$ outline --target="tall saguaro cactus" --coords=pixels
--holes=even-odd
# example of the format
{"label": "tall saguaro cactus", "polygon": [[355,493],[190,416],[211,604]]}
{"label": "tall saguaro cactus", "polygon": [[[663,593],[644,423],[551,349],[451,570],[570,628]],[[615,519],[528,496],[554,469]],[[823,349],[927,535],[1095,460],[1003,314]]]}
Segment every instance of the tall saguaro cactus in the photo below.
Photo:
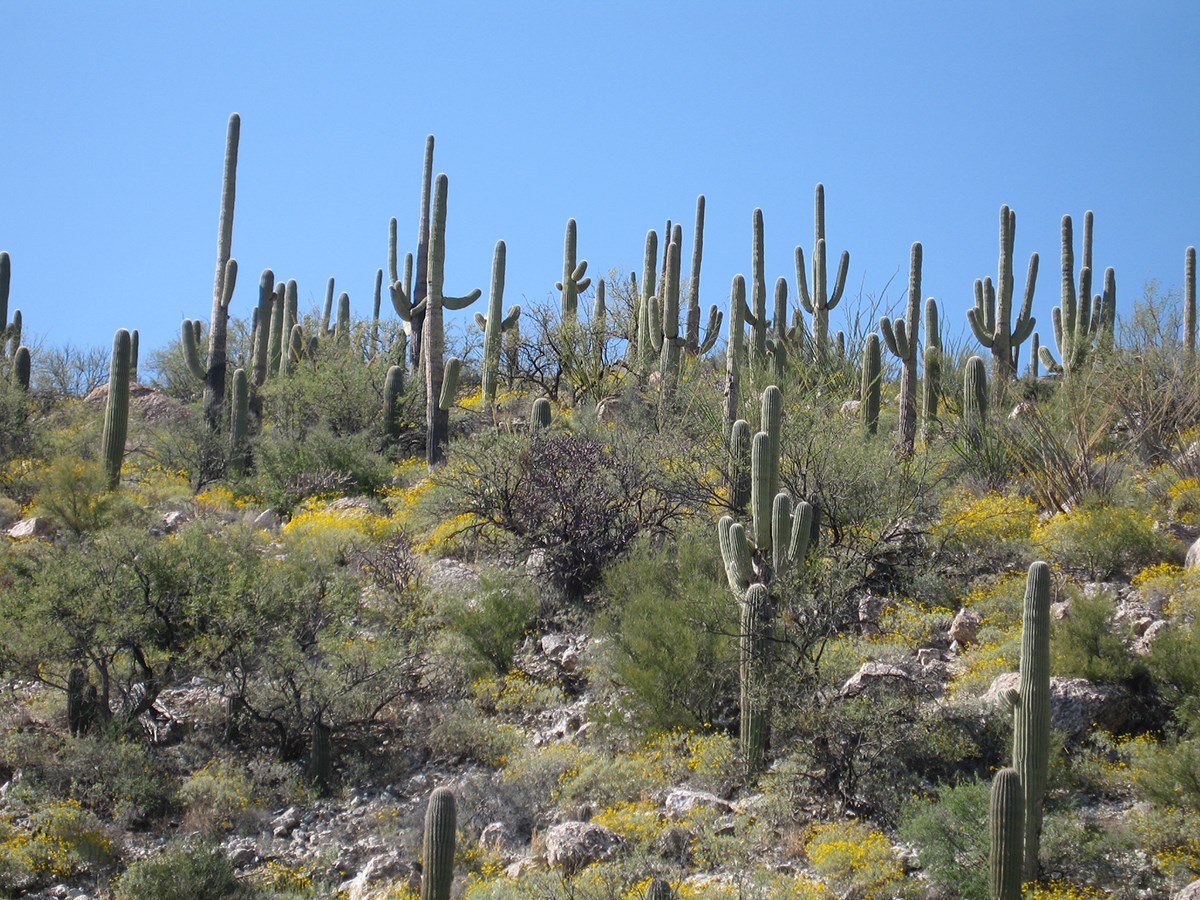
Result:
{"label": "tall saguaro cactus", "polygon": [[453,877],[456,830],[456,802],[453,794],[448,788],[440,787],[432,791],[426,811],[422,849],[422,869],[421,900],[450,900]]}
{"label": "tall saguaro cactus", "polygon": [[420,215],[415,263],[415,280],[411,279],[413,258],[411,254],[406,257],[403,281],[398,276],[396,261],[396,219],[391,220],[389,231],[389,287],[393,305],[399,317],[409,325],[412,338],[410,342],[413,371],[420,365],[420,355],[424,350],[423,332],[427,313],[426,299],[430,245],[431,192],[433,167],[434,135],[427,135],[424,153]]}
{"label": "tall saguaro cactus", "polygon": [[591,282],[590,277],[585,277],[587,260],[576,262],[577,250],[577,227],[574,218],[568,220],[564,243],[563,279],[556,283],[556,287],[561,293],[561,317],[563,322],[577,319],[578,295],[587,289]]}
{"label": "tall saguaro cactus", "polygon": [[120,329],[115,333],[110,366],[110,375],[102,436],[103,460],[108,490],[115,490],[119,483],[128,426],[129,398],[130,394],[129,375],[131,351],[131,335],[126,329]]}
{"label": "tall saguaro cactus", "polygon": [[812,292],[809,291],[803,247],[797,246],[795,250],[795,262],[799,300],[804,309],[812,316],[815,352],[817,361],[824,361],[828,349],[828,333],[829,311],[836,307],[843,294],[849,261],[849,251],[842,252],[832,292],[828,290],[827,274],[825,228],[825,200],[823,184],[817,183],[815,191],[815,238],[812,260]]}
{"label": "tall saguaro cactus", "polygon": [[705,206],[705,197],[701,194],[697,200],[693,249],[687,299],[687,307],[685,329],[686,351],[692,355],[703,355],[711,349],[718,337],[724,313],[714,304],[710,306],[709,315],[703,338],[700,332],[700,314],[699,291],[703,246],[703,237]]}
{"label": "tall saguaro cactus", "polygon": [[1197,339],[1196,310],[1196,250],[1194,246],[1189,246],[1185,252],[1184,343],[1184,348],[1190,359],[1195,357]]}
{"label": "tall saguaro cactus", "polygon": [[922,264],[922,245],[916,241],[911,248],[909,285],[905,318],[894,322],[886,315],[880,319],[880,332],[889,351],[901,361],[899,437],[899,448],[902,453],[911,453],[914,449],[917,426],[917,362],[919,338],[919,309],[921,290]]}
{"label": "tall saguaro cactus", "polygon": [[882,375],[882,359],[880,339],[876,331],[867,335],[863,353],[861,391],[861,409],[864,426],[868,434],[873,435],[877,433],[881,399]]}
{"label": "tall saguaro cactus", "polygon": [[1033,880],[1038,876],[1040,840],[1042,825],[1042,807],[1048,769],[1051,714],[1050,707],[1050,622],[1051,589],[1049,565],[1036,560],[1029,568],[1023,606],[1021,651],[1018,689],[1011,689],[1002,696],[1014,715],[1013,767],[1020,777],[1024,808],[1023,844],[1023,871],[1025,880]]}
{"label": "tall saguaro cactus", "polygon": [[221,405],[224,401],[226,382],[228,309],[233,290],[232,282],[236,277],[236,265],[232,266],[231,252],[236,188],[236,175],[240,126],[240,116],[235,112],[229,119],[226,143],[218,236],[218,245],[209,336],[207,363],[203,376],[205,417],[211,431],[219,426]]}
{"label": "tall saguaro cactus", "polygon": [[1048,370],[1069,375],[1082,369],[1094,347],[1103,351],[1111,347],[1115,326],[1116,289],[1114,271],[1110,266],[1105,273],[1103,294],[1091,295],[1093,278],[1092,253],[1093,213],[1088,210],[1085,214],[1082,247],[1082,261],[1077,290],[1074,278],[1073,226],[1070,215],[1063,217],[1061,258],[1062,290],[1060,305],[1052,310],[1054,337],[1060,353],[1061,363],[1057,363],[1047,347],[1040,347],[1041,360]]}
{"label": "tall saguaro cactus", "polygon": [[493,261],[488,313],[486,317],[476,312],[475,320],[484,332],[482,379],[482,394],[485,404],[490,406],[495,403],[503,334],[515,326],[521,311],[520,305],[511,306],[506,316],[502,316],[502,310],[506,260],[506,244],[501,240],[496,243]]}
{"label": "tall saguaro cactus", "polygon": [[740,383],[741,371],[746,361],[746,352],[744,326],[746,309],[746,286],[744,277],[739,274],[734,276],[731,287],[730,308],[726,354],[726,379],[724,393],[723,416],[724,429],[727,433],[737,419],[741,401]]}
{"label": "tall saguaro cactus", "polygon": [[[805,559],[813,532],[814,510],[806,501],[793,504],[791,497],[779,489],[782,430],[782,395],[777,386],[768,386],[762,395],[761,430],[752,438],[750,454],[750,498],[752,534],[731,516],[723,516],[718,523],[718,540],[729,584],[741,607],[741,746],[748,771],[755,774],[763,765],[768,738],[770,663],[767,638],[776,612],[770,585]],[[731,430],[742,445],[742,435],[750,426],[740,419]]]}
{"label": "tall saguaro cactus", "polygon": [[941,386],[942,346],[939,324],[938,306],[934,297],[928,297],[925,304],[926,344],[923,356],[922,403],[922,438],[928,444],[937,420]]}
{"label": "tall saguaro cactus", "polygon": [[0,330],[0,357],[4,356],[7,351],[14,354],[20,345],[21,325],[21,313],[19,309],[14,311],[11,323],[9,322],[8,313],[11,282],[11,260],[7,251],[0,251]]}
{"label": "tall saguaro cactus", "polygon": [[1000,209],[1000,252],[997,284],[994,288],[989,278],[974,281],[975,306],[967,311],[968,321],[977,340],[992,352],[992,371],[998,390],[1003,390],[1001,385],[1018,374],[1018,348],[1032,332],[1036,320],[1030,314],[1038,269],[1039,259],[1037,252],[1031,254],[1021,308],[1015,323],[1010,322],[1014,289],[1013,257],[1015,240],[1016,214],[1006,204]]}
{"label": "tall saguaro cactus", "polygon": [[462,310],[481,296],[479,288],[462,297],[446,297],[443,292],[444,277],[448,179],[445,174],[439,174],[436,179],[433,207],[433,218],[429,244],[429,265],[422,352],[426,377],[427,462],[431,467],[444,461],[449,437],[449,419],[448,408],[442,408],[445,376],[443,309]]}
{"label": "tall saguaro cactus", "polygon": [[764,227],[762,210],[755,208],[753,215],[752,271],[750,307],[743,312],[745,320],[751,327],[753,358],[756,365],[762,364],[766,357],[768,333],[764,242],[765,244]]}

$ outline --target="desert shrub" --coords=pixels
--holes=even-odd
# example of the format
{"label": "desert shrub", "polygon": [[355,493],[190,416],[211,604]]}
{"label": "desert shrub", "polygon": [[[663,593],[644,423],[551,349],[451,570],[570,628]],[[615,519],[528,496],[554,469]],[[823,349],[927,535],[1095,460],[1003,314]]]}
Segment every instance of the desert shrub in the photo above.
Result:
{"label": "desert shrub", "polygon": [[1033,503],[1024,497],[990,492],[978,497],[961,490],[953,493],[942,504],[942,514],[931,530],[931,541],[952,558],[965,561],[978,568],[1002,566],[1006,563],[1026,562],[1030,549],[1030,536],[1037,522],[1037,510]]}
{"label": "desert shrub", "polygon": [[115,900],[143,900],[152,896],[158,900],[193,900],[198,897],[226,898],[230,900],[250,896],[249,891],[237,879],[232,864],[220,847],[205,843],[181,841],[171,844],[155,854],[133,863],[116,882]]}
{"label": "desert shrub", "polygon": [[687,499],[674,488],[670,468],[657,459],[651,448],[627,434],[592,436],[580,434],[510,435],[487,431],[456,445],[447,466],[433,476],[437,489],[432,498],[441,520],[459,518],[460,530],[492,546],[525,557],[540,550],[539,572],[549,585],[578,600],[599,582],[605,565],[624,554],[639,535],[659,532],[674,525],[687,511]]}
{"label": "desert shrub", "polygon": [[1200,814],[1200,743],[1194,738],[1183,739],[1173,738],[1158,742],[1144,738],[1127,742],[1122,748],[1122,755],[1128,759],[1124,769],[1140,796],[1162,807],[1181,807]]}
{"label": "desert shrub", "polygon": [[902,888],[903,867],[892,851],[891,844],[884,834],[863,821],[854,819],[814,826],[805,844],[805,852],[813,869],[824,879],[843,890],[855,890],[865,897],[895,897]]}
{"label": "desert shrub", "polygon": [[1161,561],[1173,552],[1168,538],[1154,531],[1154,522],[1149,516],[1137,510],[1092,502],[1078,506],[1070,512],[1057,514],[1037,529],[1033,537],[1039,551],[1063,567],[1080,571],[1094,580],[1102,580],[1127,572],[1132,572],[1152,563]]}
{"label": "desert shrub", "polygon": [[276,431],[266,431],[255,445],[255,475],[252,481],[255,493],[270,505],[287,515],[306,498],[350,493],[371,494],[386,485],[390,477],[390,467],[386,459],[379,454],[373,437],[363,433],[340,434],[321,426],[314,426],[301,439]]}
{"label": "desert shrub", "polygon": [[504,675],[511,667],[516,646],[536,617],[538,601],[532,585],[528,579],[519,575],[485,571],[482,577],[482,590],[471,596],[445,596],[439,602],[439,612],[445,618],[452,633],[460,637],[475,660],[496,675]]}
{"label": "desert shrub", "polygon": [[123,494],[108,491],[105,473],[100,463],[69,456],[56,457],[42,472],[38,490],[34,500],[35,508],[43,515],[47,515],[63,526],[76,537],[95,532],[116,521],[138,516],[139,512]]}
{"label": "desert shrub", "polygon": [[7,816],[0,817],[0,892],[21,891],[40,883],[71,877],[83,872],[97,873],[113,861],[114,848],[99,819],[75,800],[59,800],[44,804],[31,811],[20,824]]}
{"label": "desert shrub", "polygon": [[1140,848],[1148,857],[1154,871],[1165,879],[1170,889],[1178,890],[1200,877],[1200,811],[1180,805],[1170,804],[1135,810],[1130,819]]}
{"label": "desert shrub", "polygon": [[903,805],[899,836],[916,847],[922,868],[934,886],[966,898],[986,896],[988,891],[987,861],[988,857],[988,808],[991,782],[981,779],[938,788],[935,797],[914,797]]}
{"label": "desert shrub", "polygon": [[200,769],[186,778],[180,786],[178,796],[186,811],[189,820],[197,829],[210,833],[233,828],[245,819],[253,804],[252,785],[242,766],[228,760],[212,759]]}
{"label": "desert shrub", "polygon": [[1105,591],[1081,591],[1071,601],[1068,614],[1052,623],[1051,638],[1051,661],[1053,674],[1068,677],[1082,677],[1094,682],[1114,682],[1127,680],[1133,676],[1136,668],[1135,661],[1127,649],[1120,630],[1113,624],[1117,606],[1112,595]]}
{"label": "desert shrub", "polygon": [[642,544],[628,558],[612,564],[605,573],[606,606],[597,623],[597,632],[605,638],[595,670],[599,682],[607,684],[616,722],[644,733],[730,724],[736,715],[737,643],[728,636],[737,634],[736,604],[730,594],[713,533],[688,533],[658,549]]}
{"label": "desert shrub", "polygon": [[1190,734],[1200,736],[1200,629],[1193,625],[1176,624],[1159,634],[1152,643],[1146,662],[1159,696],[1167,703],[1176,722]]}

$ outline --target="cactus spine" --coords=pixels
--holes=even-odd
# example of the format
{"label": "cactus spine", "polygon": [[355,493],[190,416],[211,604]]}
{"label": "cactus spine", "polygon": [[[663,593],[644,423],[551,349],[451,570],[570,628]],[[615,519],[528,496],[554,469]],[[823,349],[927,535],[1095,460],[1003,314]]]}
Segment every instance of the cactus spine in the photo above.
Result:
{"label": "cactus spine", "polygon": [[1061,255],[1062,289],[1060,305],[1051,311],[1055,339],[1062,361],[1057,363],[1047,347],[1040,348],[1041,360],[1048,370],[1068,375],[1082,369],[1095,344],[1102,353],[1111,348],[1115,326],[1115,311],[1116,297],[1115,274],[1111,266],[1105,273],[1103,294],[1091,295],[1093,272],[1092,255],[1093,214],[1089,210],[1085,213],[1082,249],[1083,256],[1077,291],[1074,279],[1074,258],[1072,222],[1069,215],[1062,218],[1062,246]]}
{"label": "cactus spine", "polygon": [[1013,768],[1019,773],[1024,803],[1024,881],[1034,880],[1038,875],[1038,861],[1042,823],[1042,805],[1048,773],[1050,729],[1050,616],[1051,590],[1049,565],[1037,560],[1029,567],[1023,610],[1019,689],[1006,695],[1005,700],[1011,704],[1014,718]]}
{"label": "cactus spine", "polygon": [[990,897],[994,900],[1021,900],[1025,808],[1021,780],[1016,768],[1007,767],[1000,770],[994,778],[989,801],[989,869]]}
{"label": "cactus spine", "polygon": [[877,433],[881,399],[882,373],[882,360],[880,339],[877,333],[873,332],[867,335],[863,355],[861,393],[861,408],[864,426],[868,434],[873,435]]}
{"label": "cactus spine", "polygon": [[245,370],[239,367],[234,373],[232,392],[231,427],[230,467],[233,474],[239,477],[244,474],[248,463],[247,425],[249,414],[249,384]]}
{"label": "cactus spine", "polygon": [[564,245],[563,279],[556,283],[556,287],[561,293],[561,318],[564,323],[577,318],[578,295],[587,289],[591,282],[590,277],[585,277],[587,260],[576,262],[577,248],[577,226],[573,217],[567,224]]}
{"label": "cactus spine", "polygon": [[484,402],[490,407],[495,401],[503,334],[515,326],[521,311],[519,304],[511,307],[505,317],[501,315],[504,287],[506,259],[506,244],[501,240],[496,243],[494,254],[488,313],[486,317],[477,313],[474,319],[484,332],[482,379],[482,393]]}
{"label": "cactus spine", "polygon": [[443,359],[444,341],[443,309],[462,310],[481,296],[479,288],[462,297],[447,297],[443,294],[448,183],[447,175],[437,175],[433,207],[433,220],[429,243],[429,263],[422,354],[426,375],[427,440],[426,457],[428,465],[433,466],[444,461],[449,437],[448,407],[442,408],[443,390],[447,366]]}
{"label": "cactus spine", "polygon": [[825,201],[823,184],[818,183],[815,190],[815,238],[812,262],[813,292],[809,292],[803,248],[797,245],[795,252],[795,261],[799,299],[802,306],[812,317],[816,360],[823,362],[827,354],[829,311],[836,307],[843,294],[849,261],[849,251],[842,251],[832,293],[828,292],[825,232]]}
{"label": "cactus spine", "polygon": [[107,490],[115,490],[119,483],[128,425],[129,397],[129,376],[131,345],[131,335],[126,329],[119,329],[114,336],[113,348],[110,366],[110,375],[102,438],[103,457]]}
{"label": "cactus spine", "polygon": [[996,287],[988,277],[974,282],[974,307],[967,311],[968,321],[977,340],[992,352],[992,373],[999,391],[1004,383],[1018,374],[1018,347],[1032,332],[1036,320],[1030,314],[1038,269],[1039,259],[1037,252],[1031,254],[1021,308],[1015,323],[1010,323],[1014,285],[1013,258],[1016,222],[1015,212],[1005,205],[1000,209],[1000,252]]}
{"label": "cactus spine", "polygon": [[901,375],[899,405],[900,411],[898,431],[899,437],[898,445],[901,452],[907,454],[913,452],[917,427],[916,395],[917,391],[917,351],[919,340],[919,309],[921,290],[922,264],[922,246],[918,241],[911,246],[910,265],[910,276],[905,319],[893,322],[888,316],[880,319],[880,332],[889,351],[901,361]]}
{"label": "cactus spine", "polygon": [[1196,250],[1194,246],[1189,246],[1185,253],[1184,342],[1184,348],[1190,359],[1195,357],[1197,337],[1196,312]]}
{"label": "cactus spine", "polygon": [[456,830],[456,807],[454,795],[448,788],[440,787],[432,791],[426,811],[422,852],[422,873],[421,900],[449,900],[454,875],[453,871]]}
{"label": "cactus spine", "polygon": [[924,370],[922,384],[922,437],[927,444],[930,439],[937,419],[941,384],[941,341],[937,303],[933,297],[928,297],[925,306],[926,344],[923,356]]}

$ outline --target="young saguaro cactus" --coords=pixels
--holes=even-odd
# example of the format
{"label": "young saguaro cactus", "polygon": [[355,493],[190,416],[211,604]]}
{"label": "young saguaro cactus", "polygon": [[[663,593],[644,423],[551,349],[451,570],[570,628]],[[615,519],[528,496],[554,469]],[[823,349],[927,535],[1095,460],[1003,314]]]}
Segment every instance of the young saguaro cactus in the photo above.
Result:
{"label": "young saguaro cactus", "polygon": [[426,811],[422,849],[422,869],[421,900],[450,900],[454,871],[454,856],[456,832],[456,802],[453,794],[448,788],[440,787],[432,791]]}
{"label": "young saguaro cactus", "polygon": [[385,450],[394,447],[399,438],[401,429],[399,419],[399,403],[404,391],[404,366],[394,365],[389,368],[385,378],[383,402],[383,433]]}
{"label": "young saguaro cactus", "polygon": [[928,444],[937,420],[941,383],[942,349],[937,302],[933,297],[928,297],[925,304],[926,344],[923,356],[922,403],[922,438]]}
{"label": "young saguaro cactus", "polygon": [[496,244],[494,253],[488,313],[486,317],[476,312],[475,320],[484,332],[482,379],[482,394],[484,402],[490,407],[495,403],[503,334],[515,327],[522,308],[518,305],[511,306],[506,316],[501,314],[504,288],[506,259],[506,244],[501,240]]}
{"label": "young saguaro cactus", "polygon": [[234,372],[232,392],[230,447],[230,467],[232,474],[239,477],[244,474],[248,464],[249,448],[247,437],[247,426],[249,415],[249,382],[245,369],[239,368]]}
{"label": "young saguaro cactus", "polygon": [[110,375],[102,437],[102,451],[107,490],[115,490],[119,483],[127,433],[130,391],[129,376],[131,349],[131,335],[126,329],[120,329],[115,333],[110,368]]}
{"label": "young saguaro cactus", "polygon": [[561,312],[562,322],[577,318],[578,295],[587,289],[591,282],[590,277],[585,277],[587,260],[576,262],[577,248],[577,226],[573,217],[567,224],[564,245],[563,279],[556,283],[556,287],[561,293]]}
{"label": "young saguaro cactus", "polygon": [[1196,250],[1195,246],[1189,246],[1185,252],[1184,313],[1184,348],[1189,357],[1194,357],[1196,351],[1197,337],[1196,310]]}
{"label": "young saguaro cactus", "polygon": [[448,179],[445,174],[439,174],[436,179],[433,207],[433,219],[429,245],[429,267],[423,339],[425,344],[422,352],[426,378],[427,441],[426,456],[428,465],[433,466],[444,462],[449,438],[449,409],[442,406],[447,365],[443,358],[444,342],[443,309],[463,310],[481,296],[479,288],[462,297],[446,297],[443,291],[444,277]]}
{"label": "young saguaro cactus", "polygon": [[1024,881],[1034,880],[1038,877],[1043,804],[1048,769],[1051,715],[1050,706],[1050,621],[1051,587],[1049,565],[1037,560],[1029,568],[1023,606],[1019,688],[1007,691],[1002,698],[1014,714],[1013,767],[1020,777],[1024,806],[1023,865]]}
{"label": "young saguaro cactus", "polygon": [[880,339],[877,333],[873,332],[867,335],[863,353],[861,395],[861,409],[864,426],[868,434],[873,435],[877,433],[881,399],[882,377],[882,359]]}
{"label": "young saguaro cactus", "polygon": [[1024,800],[1020,776],[1016,769],[1007,767],[998,771],[993,781],[989,802],[989,879],[991,900],[1020,900],[1022,891],[1023,869],[1024,821],[1025,817]]}
{"label": "young saguaro cactus", "polygon": [[643,900],[673,900],[674,894],[670,886],[669,882],[661,878],[653,878],[647,887]]}
{"label": "young saguaro cactus", "polygon": [[1018,346],[1027,339],[1032,332],[1036,320],[1030,315],[1038,269],[1039,259],[1037,252],[1031,254],[1021,308],[1015,322],[1010,322],[1014,289],[1013,259],[1016,223],[1016,213],[1005,204],[1000,211],[1000,251],[997,284],[994,288],[990,278],[974,281],[974,308],[967,310],[967,318],[977,340],[992,352],[992,373],[998,387],[1018,374]]}
{"label": "young saguaro cactus", "polygon": [[977,355],[969,358],[964,371],[963,416],[964,429],[969,440],[974,443],[978,441],[986,424],[989,398],[986,369],[983,359]]}
{"label": "young saguaro cactus", "polygon": [[795,250],[795,262],[799,300],[804,309],[812,316],[813,341],[817,360],[823,361],[828,351],[828,333],[829,311],[836,307],[843,294],[849,263],[849,251],[842,252],[832,292],[828,290],[826,257],[825,224],[825,198],[823,184],[817,183],[815,190],[815,238],[812,260],[812,292],[809,291],[803,247],[797,246]]}
{"label": "young saguaro cactus", "polygon": [[922,245],[916,241],[911,247],[909,284],[905,319],[894,321],[885,315],[880,321],[880,332],[889,351],[901,361],[901,370],[899,408],[898,445],[901,453],[910,454],[914,449],[917,426],[917,363],[919,336],[919,309],[921,290],[922,264]]}
{"label": "young saguaro cactus", "polygon": [[14,310],[11,324],[8,318],[8,313],[11,282],[11,258],[7,251],[0,251],[0,330],[0,357],[6,353],[15,354],[21,345],[21,310]]}
{"label": "young saguaro cactus", "polygon": [[645,243],[641,291],[638,297],[635,370],[639,376],[645,376],[653,364],[655,352],[652,334],[653,322],[651,311],[651,302],[657,279],[657,252],[658,240],[657,233],[652,229],[647,232]]}
{"label": "young saguaro cactus", "polygon": [[1083,368],[1094,347],[1104,351],[1111,348],[1115,327],[1116,288],[1114,271],[1110,266],[1105,273],[1103,294],[1091,295],[1093,273],[1092,254],[1093,212],[1087,210],[1084,217],[1083,254],[1077,291],[1074,278],[1073,224],[1069,215],[1062,218],[1062,244],[1061,255],[1062,289],[1060,305],[1052,310],[1054,337],[1060,353],[1061,363],[1056,361],[1047,347],[1040,347],[1041,361],[1049,371],[1068,375]]}

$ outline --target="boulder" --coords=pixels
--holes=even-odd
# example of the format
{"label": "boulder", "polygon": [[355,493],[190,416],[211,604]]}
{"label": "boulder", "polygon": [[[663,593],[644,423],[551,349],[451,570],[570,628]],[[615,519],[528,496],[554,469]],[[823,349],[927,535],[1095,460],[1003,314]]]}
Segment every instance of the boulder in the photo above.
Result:
{"label": "boulder", "polygon": [[724,813],[732,813],[732,807],[729,802],[714,794],[708,792],[685,789],[674,789],[666,797],[664,803],[664,811],[668,818],[675,819],[683,818],[698,808],[709,808]]}
{"label": "boulder", "polygon": [[44,517],[35,516],[20,520],[7,529],[6,534],[11,538],[20,540],[27,539],[52,539],[56,533],[56,528],[50,520]]}
{"label": "boulder", "polygon": [[439,559],[428,564],[423,573],[422,581],[432,594],[467,596],[479,593],[482,589],[482,581],[478,573],[463,563],[450,559]]}
{"label": "boulder", "polygon": [[960,648],[964,648],[977,641],[978,628],[981,620],[980,614],[976,611],[964,608],[957,613],[948,632],[948,636],[952,642],[956,642]]}
{"label": "boulder", "polygon": [[593,863],[612,859],[621,853],[627,845],[625,839],[611,829],[589,822],[572,821],[554,825],[545,834],[546,859],[549,865],[562,868],[568,876]]}
{"label": "boulder", "polygon": [[1200,569],[1200,539],[1197,539],[1189,548],[1185,557],[1185,568],[1190,571]]}
{"label": "boulder", "polygon": [[[1143,704],[1127,689],[1119,685],[1093,683],[1086,679],[1054,677],[1051,681],[1051,727],[1065,732],[1071,741],[1081,740],[1096,726],[1115,734],[1124,734],[1134,732],[1140,724]],[[1019,673],[1007,673],[996,677],[984,697],[985,702],[1000,706],[1002,692],[1019,687]]]}
{"label": "boulder", "polygon": [[1195,880],[1186,886],[1173,896],[1172,900],[1200,900],[1200,880]]}
{"label": "boulder", "polygon": [[855,696],[864,691],[888,682],[894,683],[898,681],[908,683],[912,681],[911,675],[905,670],[898,666],[880,662],[867,662],[862,665],[859,670],[846,681],[839,692],[842,697],[850,697]]}

